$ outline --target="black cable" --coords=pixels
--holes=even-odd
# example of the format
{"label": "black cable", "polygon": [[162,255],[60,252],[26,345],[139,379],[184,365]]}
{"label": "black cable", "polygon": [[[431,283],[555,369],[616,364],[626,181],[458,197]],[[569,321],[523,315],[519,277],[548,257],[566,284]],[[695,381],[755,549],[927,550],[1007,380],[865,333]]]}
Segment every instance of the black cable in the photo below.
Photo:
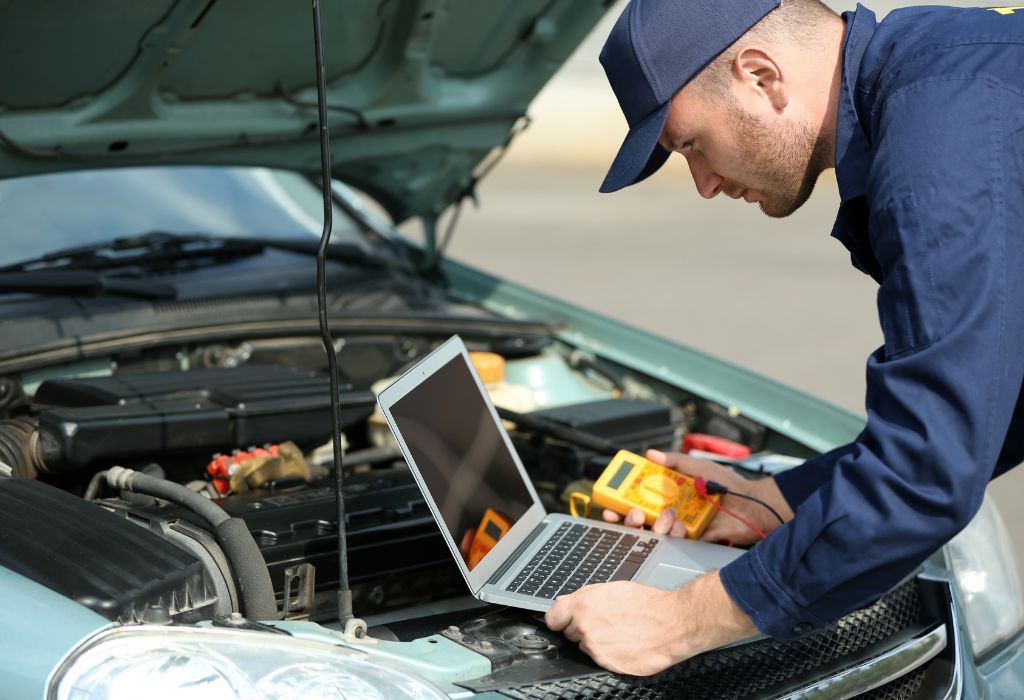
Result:
{"label": "black cable", "polygon": [[772,506],[760,499],[744,494],[738,493],[717,482],[711,481],[706,481],[708,494],[727,494],[751,501],[762,506],[772,513],[773,516],[778,519],[780,524],[785,524],[785,520],[782,517]]}
{"label": "black cable", "polygon": [[[369,129],[370,125],[363,112],[356,108],[347,105],[333,104],[327,103],[325,109],[346,113],[356,118],[361,129]],[[294,106],[309,108],[317,108],[320,106],[315,102],[307,102],[296,97],[279,81],[275,87],[278,95],[287,102]]]}
{"label": "black cable", "polygon": [[321,181],[324,211],[324,224],[316,259],[318,310],[320,330],[328,361],[331,396],[333,450],[335,477],[338,553],[339,559],[338,618],[343,627],[348,620],[353,618],[351,590],[349,584],[345,519],[345,507],[343,495],[343,456],[341,446],[341,415],[340,411],[337,351],[329,329],[327,306],[326,273],[326,254],[332,231],[333,203],[331,193],[331,179],[329,140],[326,99],[326,86],[319,0],[312,0],[317,84],[321,163]]}

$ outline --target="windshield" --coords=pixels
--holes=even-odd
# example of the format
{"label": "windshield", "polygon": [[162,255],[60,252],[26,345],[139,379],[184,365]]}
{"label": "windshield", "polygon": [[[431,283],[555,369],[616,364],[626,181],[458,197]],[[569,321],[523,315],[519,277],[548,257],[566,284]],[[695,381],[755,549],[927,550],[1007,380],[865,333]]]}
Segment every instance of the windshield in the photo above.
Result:
{"label": "windshield", "polygon": [[[153,231],[181,234],[197,233],[215,236],[312,240],[319,238],[322,231],[323,205],[321,191],[302,175],[288,171],[249,167],[218,167],[173,166],[126,168],[50,174],[0,181],[0,234],[4,243],[0,250],[0,265],[14,263],[53,251]],[[344,242],[370,249],[370,243],[338,207],[334,206],[332,243]]]}

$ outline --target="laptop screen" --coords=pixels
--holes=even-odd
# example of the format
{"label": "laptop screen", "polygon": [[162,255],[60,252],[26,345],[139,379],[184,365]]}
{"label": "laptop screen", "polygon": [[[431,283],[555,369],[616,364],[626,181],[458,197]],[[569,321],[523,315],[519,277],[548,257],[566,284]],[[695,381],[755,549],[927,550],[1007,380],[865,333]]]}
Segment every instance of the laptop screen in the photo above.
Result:
{"label": "laptop screen", "polygon": [[477,541],[493,544],[533,505],[531,494],[521,477],[513,457],[464,357],[460,355],[445,364],[390,407],[391,416],[403,438],[426,486],[455,542],[462,543],[462,554],[471,570],[478,561],[470,552],[470,543],[479,529]]}

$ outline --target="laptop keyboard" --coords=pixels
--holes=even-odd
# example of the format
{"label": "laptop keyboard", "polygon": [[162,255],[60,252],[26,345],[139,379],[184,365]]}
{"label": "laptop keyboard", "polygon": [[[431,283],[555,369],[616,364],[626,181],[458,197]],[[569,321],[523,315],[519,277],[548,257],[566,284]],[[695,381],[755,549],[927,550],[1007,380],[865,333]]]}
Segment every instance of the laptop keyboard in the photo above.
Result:
{"label": "laptop keyboard", "polygon": [[564,521],[505,590],[550,599],[573,592],[588,584],[631,579],[656,545],[657,539]]}

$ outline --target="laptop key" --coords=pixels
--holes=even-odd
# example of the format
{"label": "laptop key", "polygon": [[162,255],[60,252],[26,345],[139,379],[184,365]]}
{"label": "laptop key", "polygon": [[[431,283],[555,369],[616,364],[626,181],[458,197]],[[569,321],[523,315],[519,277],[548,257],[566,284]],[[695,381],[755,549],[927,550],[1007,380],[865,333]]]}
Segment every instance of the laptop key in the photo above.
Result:
{"label": "laptop key", "polygon": [[556,584],[548,584],[537,592],[536,596],[548,599],[553,599],[559,592],[559,586]]}
{"label": "laptop key", "polygon": [[582,588],[583,584],[581,583],[567,583],[558,593],[558,595],[567,595],[572,593]]}
{"label": "laptop key", "polygon": [[626,560],[619,568],[611,578],[610,581],[631,580],[640,567],[640,563]]}

